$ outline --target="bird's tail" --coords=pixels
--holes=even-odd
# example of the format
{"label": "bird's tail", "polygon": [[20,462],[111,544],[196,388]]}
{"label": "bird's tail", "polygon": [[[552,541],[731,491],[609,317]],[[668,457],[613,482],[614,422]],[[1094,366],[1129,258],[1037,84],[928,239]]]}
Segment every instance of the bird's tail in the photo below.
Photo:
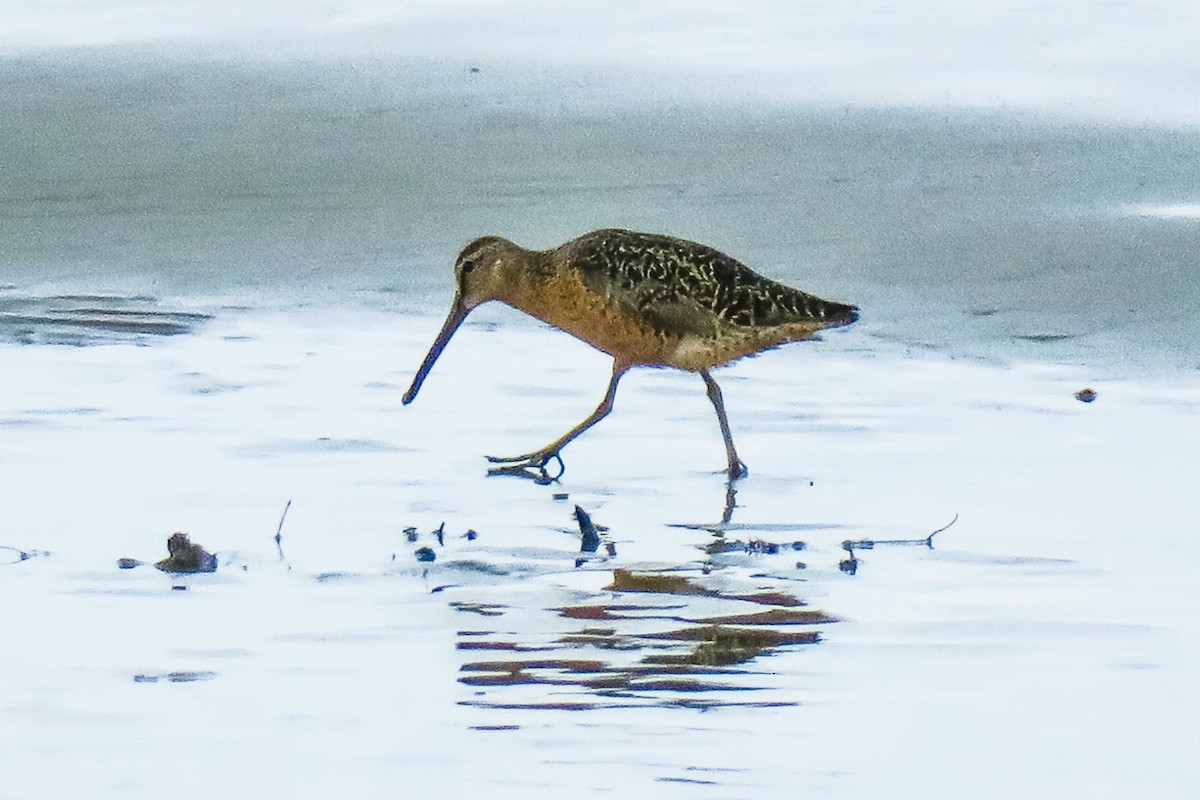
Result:
{"label": "bird's tail", "polygon": [[823,322],[822,327],[828,328],[849,326],[859,319],[859,310],[857,306],[844,304],[833,301],[822,301],[820,308],[820,316]]}

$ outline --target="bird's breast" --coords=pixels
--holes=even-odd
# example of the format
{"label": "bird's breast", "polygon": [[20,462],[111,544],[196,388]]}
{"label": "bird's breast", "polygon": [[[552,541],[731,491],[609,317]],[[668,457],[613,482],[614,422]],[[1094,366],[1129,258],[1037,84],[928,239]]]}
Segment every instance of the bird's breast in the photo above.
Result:
{"label": "bird's breast", "polygon": [[628,365],[649,365],[672,366],[671,355],[678,347],[679,339],[656,332],[635,316],[624,311],[608,299],[587,287],[575,270],[564,270],[537,281],[514,287],[501,301],[568,333]]}

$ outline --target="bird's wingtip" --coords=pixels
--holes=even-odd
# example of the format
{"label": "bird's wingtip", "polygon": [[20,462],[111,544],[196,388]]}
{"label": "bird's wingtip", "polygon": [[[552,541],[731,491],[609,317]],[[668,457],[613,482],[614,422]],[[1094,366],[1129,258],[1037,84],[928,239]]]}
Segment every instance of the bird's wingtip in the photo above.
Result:
{"label": "bird's wingtip", "polygon": [[853,305],[835,304],[831,304],[831,308],[827,309],[825,316],[827,326],[832,327],[839,327],[851,325],[858,321],[860,315],[860,311],[859,307]]}

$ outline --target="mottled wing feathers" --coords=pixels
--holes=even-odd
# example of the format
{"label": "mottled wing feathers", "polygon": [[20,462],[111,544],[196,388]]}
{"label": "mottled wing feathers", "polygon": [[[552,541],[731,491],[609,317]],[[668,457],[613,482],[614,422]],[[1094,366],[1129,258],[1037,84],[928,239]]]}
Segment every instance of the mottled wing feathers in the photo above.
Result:
{"label": "mottled wing feathers", "polygon": [[858,315],[853,307],[826,301],[763,277],[731,257],[705,245],[661,235],[614,229],[594,231],[568,244],[570,264],[579,271],[586,286],[629,315],[659,333],[713,337],[732,328],[759,328],[792,324],[811,324],[813,329],[851,323]]}

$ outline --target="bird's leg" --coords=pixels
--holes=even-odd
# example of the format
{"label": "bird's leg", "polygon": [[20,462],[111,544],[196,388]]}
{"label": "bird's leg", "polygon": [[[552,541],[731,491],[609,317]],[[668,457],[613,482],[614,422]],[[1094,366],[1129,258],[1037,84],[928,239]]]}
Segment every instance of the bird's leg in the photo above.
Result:
{"label": "bird's leg", "polygon": [[560,451],[569,443],[605,417],[611,412],[618,383],[628,367],[614,362],[613,373],[606,394],[592,414],[559,438],[542,448],[526,454],[509,457],[486,457],[489,462],[502,465],[490,471],[497,474],[510,474],[526,470],[539,470],[544,476],[546,464],[557,459],[561,468]]}
{"label": "bird's leg", "polygon": [[732,479],[743,477],[748,473],[748,469],[737,455],[733,442],[720,388],[710,374],[707,369],[701,369],[700,374],[706,383],[707,394],[715,409],[722,433],[727,454],[728,465],[727,474]]}

